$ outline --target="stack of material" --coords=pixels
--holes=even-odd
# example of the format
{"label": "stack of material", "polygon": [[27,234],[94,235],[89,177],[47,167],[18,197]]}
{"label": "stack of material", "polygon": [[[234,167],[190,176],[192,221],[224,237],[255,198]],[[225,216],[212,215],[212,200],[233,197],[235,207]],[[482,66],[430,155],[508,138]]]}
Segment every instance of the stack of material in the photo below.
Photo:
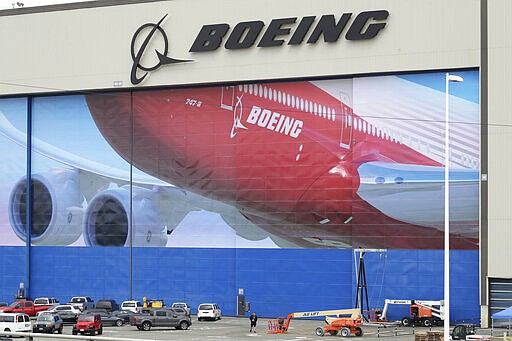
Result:
{"label": "stack of material", "polygon": [[417,333],[416,332],[414,341],[442,341],[444,340],[444,336],[443,332],[439,332],[429,331],[430,332],[422,333]]}

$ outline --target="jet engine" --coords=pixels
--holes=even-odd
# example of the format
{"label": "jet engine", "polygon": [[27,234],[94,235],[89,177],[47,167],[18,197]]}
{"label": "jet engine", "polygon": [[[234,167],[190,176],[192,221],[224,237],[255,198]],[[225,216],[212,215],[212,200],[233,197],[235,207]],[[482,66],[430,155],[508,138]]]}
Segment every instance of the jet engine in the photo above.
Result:
{"label": "jet engine", "polygon": [[139,187],[132,187],[131,194],[129,185],[117,188],[109,189],[98,193],[90,201],[85,213],[83,227],[83,235],[85,243],[90,246],[130,246],[141,247],[150,246],[154,247],[165,246],[167,242],[167,228],[153,201],[155,194],[152,190]]}
{"label": "jet engine", "polygon": [[[32,191],[32,216],[31,241],[33,245],[70,245],[80,237],[83,212],[81,205],[84,200],[79,187],[77,170],[61,169],[53,169],[43,173],[31,175]],[[27,180],[24,176],[15,185],[10,195],[9,204],[9,219],[14,232],[21,240],[26,241],[27,237],[26,231],[27,203]]]}

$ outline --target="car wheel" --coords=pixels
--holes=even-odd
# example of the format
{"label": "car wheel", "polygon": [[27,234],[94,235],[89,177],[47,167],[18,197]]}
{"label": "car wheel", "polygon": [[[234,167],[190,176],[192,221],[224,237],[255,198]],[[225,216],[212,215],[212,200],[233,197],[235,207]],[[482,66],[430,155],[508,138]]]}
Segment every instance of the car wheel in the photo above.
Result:
{"label": "car wheel", "polygon": [[407,317],[404,317],[401,322],[403,326],[410,326],[411,324],[411,319]]}
{"label": "car wheel", "polygon": [[315,334],[318,336],[324,336],[324,328],[322,327],[317,327],[315,330]]}
{"label": "car wheel", "polygon": [[73,328],[72,333],[72,335],[77,335],[77,330]]}
{"label": "car wheel", "polygon": [[188,322],[184,321],[182,321],[181,323],[180,321],[179,328],[179,329],[183,330],[187,330],[189,326]]}
{"label": "car wheel", "polygon": [[198,317],[198,321],[202,321],[202,318],[200,317]]}
{"label": "car wheel", "polygon": [[362,335],[364,334],[362,328],[358,327],[355,327],[355,335],[358,337],[364,336]]}
{"label": "car wheel", "polygon": [[123,320],[117,320],[116,322],[116,326],[121,327],[123,324]]}
{"label": "car wheel", "polygon": [[144,331],[149,331],[151,328],[151,323],[147,321],[146,321],[142,323],[142,326],[141,326]]}
{"label": "car wheel", "polygon": [[348,337],[350,334],[350,329],[349,329],[345,327],[346,328],[342,328],[341,331],[341,336],[344,337]]}
{"label": "car wheel", "polygon": [[101,325],[98,331],[98,335],[101,335],[103,331],[103,329]]}
{"label": "car wheel", "polygon": [[432,326],[432,322],[431,319],[427,318],[425,320],[424,318],[423,325],[426,327],[430,327]]}

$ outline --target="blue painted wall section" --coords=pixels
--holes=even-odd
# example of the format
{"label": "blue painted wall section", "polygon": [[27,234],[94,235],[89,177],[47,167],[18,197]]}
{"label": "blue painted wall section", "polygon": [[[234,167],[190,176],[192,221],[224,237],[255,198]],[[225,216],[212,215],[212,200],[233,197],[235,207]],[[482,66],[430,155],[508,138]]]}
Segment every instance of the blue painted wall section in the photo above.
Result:
{"label": "blue painted wall section", "polygon": [[[53,247],[32,247],[31,270],[31,297],[53,296],[64,302],[77,295],[87,295],[95,300],[112,298],[120,302],[130,298],[130,289],[134,299],[140,300],[144,297],[162,299],[167,303],[182,301],[188,302],[195,309],[201,302],[216,302],[221,306],[225,315],[236,315],[236,299],[239,289],[243,289],[247,301],[251,302],[251,308],[261,316],[276,317],[298,311],[350,308],[354,306],[357,286],[356,269],[359,261],[352,250],[320,249],[247,249],[195,248],[134,248],[130,262],[130,248],[102,247]],[[385,298],[439,300],[443,298],[443,250],[390,250],[385,252],[364,254],[370,308],[382,308]],[[478,251],[451,251],[451,322],[478,320],[480,313],[478,279]],[[0,247],[0,263],[2,271],[0,282],[0,301],[12,302],[19,285],[25,279],[25,247]],[[408,306],[391,306],[387,317],[394,320],[408,315]],[[130,286],[130,264],[133,265],[133,282]]]}

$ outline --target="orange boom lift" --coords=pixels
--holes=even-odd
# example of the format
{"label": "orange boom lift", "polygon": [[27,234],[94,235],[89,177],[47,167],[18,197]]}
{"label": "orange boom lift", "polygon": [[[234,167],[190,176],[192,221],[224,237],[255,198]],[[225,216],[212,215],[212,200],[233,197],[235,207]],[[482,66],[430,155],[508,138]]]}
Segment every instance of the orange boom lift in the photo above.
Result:
{"label": "orange boom lift", "polygon": [[315,335],[322,336],[327,333],[331,335],[337,335],[339,331],[342,336],[348,336],[352,334],[359,336],[363,336],[363,331],[361,327],[363,323],[360,313],[360,309],[355,309],[347,309],[303,312],[297,312],[289,314],[287,318],[281,317],[268,321],[268,326],[267,333],[272,334],[279,334],[287,332],[292,318],[305,318],[325,316],[326,326],[315,328]]}

